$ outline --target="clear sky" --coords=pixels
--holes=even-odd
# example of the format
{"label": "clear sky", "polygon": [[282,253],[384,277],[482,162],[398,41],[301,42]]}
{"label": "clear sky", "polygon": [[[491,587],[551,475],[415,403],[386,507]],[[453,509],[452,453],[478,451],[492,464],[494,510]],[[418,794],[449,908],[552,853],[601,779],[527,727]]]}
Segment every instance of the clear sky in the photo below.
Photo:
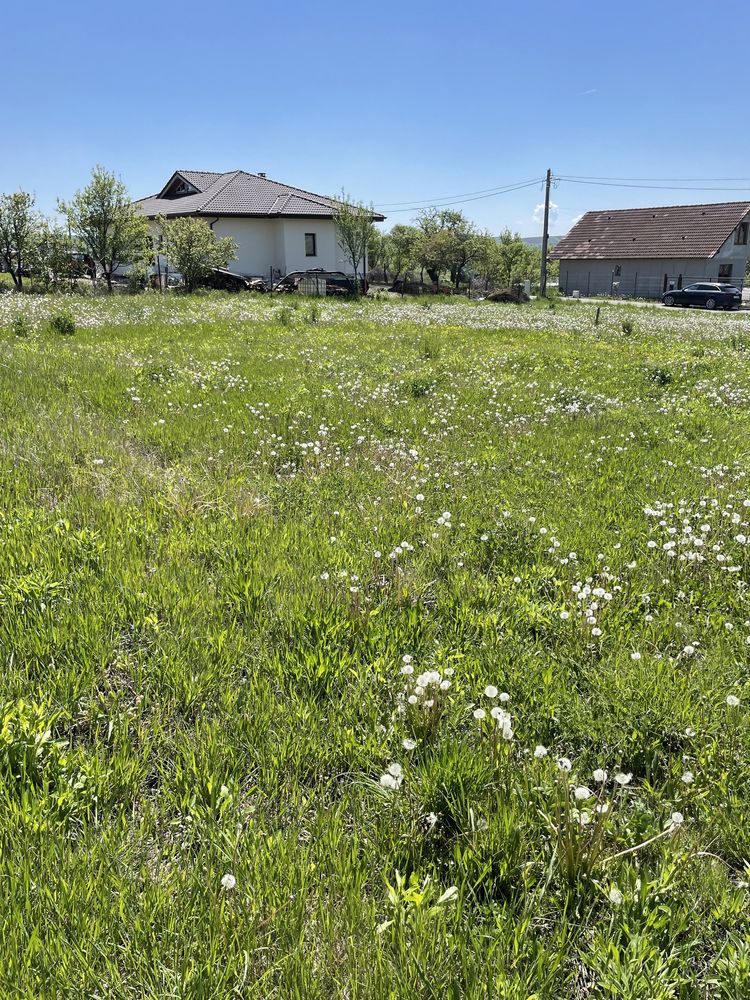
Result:
{"label": "clear sky", "polygon": [[[47,0],[2,3],[4,100],[0,130],[0,191],[32,190],[44,212],[85,184],[91,167],[98,162],[121,175],[134,198],[156,192],[175,169],[266,171],[270,177],[327,195],[344,190],[384,210],[389,224],[410,220],[415,211],[394,211],[395,203],[432,201],[542,177],[548,165],[556,175],[611,178],[711,179],[711,186],[741,190],[658,190],[558,182],[550,233],[561,234],[586,209],[750,198],[750,133],[748,129],[750,0],[728,0],[716,6],[694,0],[612,3],[599,0],[523,3],[436,0],[369,3],[230,0],[103,4]],[[525,236],[539,234],[540,184],[519,191],[456,205],[479,225],[496,232],[507,226]]]}

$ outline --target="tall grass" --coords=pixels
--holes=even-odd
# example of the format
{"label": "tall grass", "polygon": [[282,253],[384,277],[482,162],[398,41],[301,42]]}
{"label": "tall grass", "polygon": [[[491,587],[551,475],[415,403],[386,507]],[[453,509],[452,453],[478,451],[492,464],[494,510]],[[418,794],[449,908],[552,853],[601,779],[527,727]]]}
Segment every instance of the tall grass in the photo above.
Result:
{"label": "tall grass", "polygon": [[599,327],[580,307],[547,312],[471,304],[320,303],[314,310],[220,296],[174,302],[145,298],[68,305],[77,331],[63,338],[47,329],[54,301],[0,302],[0,489],[0,942],[0,995],[24,997],[252,997],[735,998],[748,994],[750,831],[750,609],[749,356],[735,345],[750,332],[743,316],[678,316],[641,308],[627,338],[620,307],[604,307]]}

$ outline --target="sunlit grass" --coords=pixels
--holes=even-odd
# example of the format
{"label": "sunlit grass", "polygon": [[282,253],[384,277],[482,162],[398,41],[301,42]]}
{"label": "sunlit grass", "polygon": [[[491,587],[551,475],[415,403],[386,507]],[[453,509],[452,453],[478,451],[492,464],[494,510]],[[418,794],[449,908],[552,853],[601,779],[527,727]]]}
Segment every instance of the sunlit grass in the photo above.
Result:
{"label": "sunlit grass", "polygon": [[[62,299],[1,296],[0,301],[0,471],[3,502],[0,533],[0,994],[23,997],[508,997],[739,998],[750,990],[747,883],[750,879],[750,606],[750,352],[750,318],[607,306],[565,303],[553,309],[458,303],[310,303],[259,297]],[[73,337],[53,334],[48,319],[64,309],[79,325]],[[12,334],[19,312],[29,318],[29,336]]]}

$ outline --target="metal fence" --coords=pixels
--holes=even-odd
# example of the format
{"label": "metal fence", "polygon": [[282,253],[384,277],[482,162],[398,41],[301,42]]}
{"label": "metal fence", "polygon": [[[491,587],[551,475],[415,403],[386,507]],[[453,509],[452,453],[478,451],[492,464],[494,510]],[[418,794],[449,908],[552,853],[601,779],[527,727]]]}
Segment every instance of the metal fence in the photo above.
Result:
{"label": "metal fence", "polygon": [[640,275],[636,272],[632,275],[618,276],[613,271],[607,287],[602,288],[601,276],[584,276],[572,281],[566,278],[564,272],[561,273],[561,291],[568,296],[577,289],[581,296],[596,295],[609,295],[615,298],[659,298],[667,291],[679,289],[696,282],[718,282],[742,289],[744,285],[743,279],[739,279],[715,276],[682,274]]}

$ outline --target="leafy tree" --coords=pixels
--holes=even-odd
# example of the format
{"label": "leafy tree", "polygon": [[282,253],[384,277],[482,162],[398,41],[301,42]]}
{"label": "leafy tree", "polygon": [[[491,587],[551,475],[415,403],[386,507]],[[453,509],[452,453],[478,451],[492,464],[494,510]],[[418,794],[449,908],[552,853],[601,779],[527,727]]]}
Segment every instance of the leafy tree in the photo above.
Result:
{"label": "leafy tree", "polygon": [[476,238],[477,234],[474,225],[466,219],[460,211],[433,208],[423,211],[418,217],[418,225],[421,232],[418,260],[434,282],[439,283],[439,275],[444,271],[448,270],[454,285],[457,289],[464,271],[477,254],[479,249]]}
{"label": "leafy tree", "polygon": [[59,202],[59,210],[67,217],[71,230],[80,249],[86,251],[100,267],[110,292],[112,288],[112,274],[120,265],[137,263],[151,257],[151,240],[147,219],[138,212],[129,197],[124,183],[102,167],[98,166],[93,169],[91,182],[69,202]]}
{"label": "leafy tree", "polygon": [[205,220],[187,216],[168,220],[163,217],[158,217],[157,222],[163,234],[162,251],[172,266],[183,276],[186,291],[191,292],[210,273],[212,268],[225,267],[237,256],[238,246],[235,240],[230,237],[218,238]]}
{"label": "leafy tree", "polygon": [[74,249],[72,239],[67,229],[53,223],[44,222],[37,245],[33,270],[47,290],[58,290],[74,278],[72,254]]}
{"label": "leafy tree", "polygon": [[[498,239],[498,247],[500,262],[500,281],[507,287],[511,287],[513,282],[530,276],[534,255],[534,249],[525,244],[518,233],[512,233],[509,229],[505,229]],[[538,250],[536,256],[538,260]]]}
{"label": "leafy tree", "polygon": [[403,224],[396,224],[390,231],[388,235],[390,246],[390,258],[391,266],[394,272],[394,281],[398,280],[399,276],[410,271],[416,263],[417,251],[420,238],[420,232],[416,227]]}
{"label": "leafy tree", "polygon": [[474,264],[476,273],[482,283],[484,290],[488,290],[490,286],[496,284],[500,279],[502,264],[498,242],[491,234],[484,232],[477,237],[477,250]]}
{"label": "leafy tree", "polygon": [[337,232],[338,244],[353,269],[355,289],[357,294],[359,290],[359,262],[364,262],[374,226],[372,220],[373,208],[361,202],[353,202],[343,190],[340,198],[332,199],[334,220]]}
{"label": "leafy tree", "polygon": [[0,196],[0,256],[5,262],[17,291],[23,291],[23,273],[31,268],[43,226],[43,218],[34,208],[34,196],[26,192],[20,192]]}
{"label": "leafy tree", "polygon": [[373,225],[370,233],[367,254],[367,263],[370,270],[382,270],[386,283],[388,280],[388,270],[390,265],[391,253],[391,246],[389,234],[383,233]]}

